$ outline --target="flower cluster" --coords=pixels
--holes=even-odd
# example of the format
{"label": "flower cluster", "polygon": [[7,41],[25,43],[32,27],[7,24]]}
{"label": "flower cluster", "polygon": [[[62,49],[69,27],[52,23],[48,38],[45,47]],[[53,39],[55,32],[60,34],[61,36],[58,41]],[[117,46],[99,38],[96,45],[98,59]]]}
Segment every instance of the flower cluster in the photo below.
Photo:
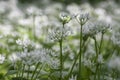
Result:
{"label": "flower cluster", "polygon": [[113,69],[116,69],[120,71],[120,62],[119,64],[120,60],[120,57],[118,56],[113,56],[108,63],[108,66]]}
{"label": "flower cluster", "polygon": [[64,13],[61,13],[60,15],[60,19],[64,25],[65,24],[68,23],[71,19],[72,18],[68,15]]}
{"label": "flower cluster", "polygon": [[71,78],[68,79],[70,80],[77,80],[77,76],[73,76],[72,74]]}
{"label": "flower cluster", "polygon": [[96,35],[98,33],[103,33],[104,34],[109,28],[110,30],[110,25],[102,21],[97,21],[93,23],[90,22],[84,25],[83,28],[83,36],[87,37],[85,36],[89,37],[92,37]]}
{"label": "flower cluster", "polygon": [[84,25],[89,19],[89,14],[87,13],[83,13],[76,15],[77,21],[82,25]]}
{"label": "flower cluster", "polygon": [[[16,56],[17,57],[16,62],[18,60],[22,62],[23,64],[28,65],[32,65],[38,63],[44,63],[48,62],[50,58],[49,54],[50,52],[49,51],[45,49],[40,49],[42,50],[36,50],[28,52],[27,51],[26,49],[24,52],[17,53]],[[15,56],[10,56],[13,57]],[[47,59],[47,60],[46,61],[46,59]]]}
{"label": "flower cluster", "polygon": [[60,41],[62,39],[67,39],[65,38],[71,34],[71,29],[68,27],[63,27],[65,28],[59,27],[58,27],[54,28],[54,29],[50,31],[49,38],[50,40],[55,41]]}
{"label": "flower cluster", "polygon": [[17,40],[16,41],[16,42],[18,45],[24,47],[22,48],[26,48],[30,46],[33,47],[34,45],[34,43],[28,39],[25,39],[21,40],[23,39],[19,39]]}
{"label": "flower cluster", "polygon": [[120,32],[119,28],[118,30],[113,32],[112,35],[111,39],[113,43],[114,44],[119,46],[120,44],[120,34],[119,30]]}

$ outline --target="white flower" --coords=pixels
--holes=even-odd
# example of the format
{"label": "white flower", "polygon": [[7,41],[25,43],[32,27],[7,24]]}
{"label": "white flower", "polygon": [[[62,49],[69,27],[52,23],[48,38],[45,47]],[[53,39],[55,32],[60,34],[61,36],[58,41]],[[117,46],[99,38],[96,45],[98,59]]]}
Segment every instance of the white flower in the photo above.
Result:
{"label": "white flower", "polygon": [[75,15],[80,12],[78,11],[80,10],[78,5],[74,4],[69,4],[71,5],[66,6],[66,10],[72,15]]}
{"label": "white flower", "polygon": [[63,24],[64,24],[68,23],[71,19],[72,18],[68,15],[64,13],[61,13],[60,16],[60,18]]}
{"label": "white flower", "polygon": [[59,68],[59,64],[60,64],[58,59],[52,59],[51,62],[50,66],[54,69],[58,69]]}
{"label": "white flower", "polygon": [[104,33],[105,32],[110,28],[110,24],[106,23],[108,22],[102,21],[98,21],[94,23],[94,26],[96,26],[97,31],[100,32]]}
{"label": "white flower", "polygon": [[21,40],[23,39],[18,39],[17,41],[16,39],[16,43],[21,46],[25,48],[29,46],[33,46],[35,44],[33,42],[28,39],[25,39]]}
{"label": "white flower", "polygon": [[117,80],[115,79],[114,79],[110,76],[105,76],[104,79],[107,80]]}
{"label": "white flower", "polygon": [[102,64],[103,62],[103,57],[100,53],[100,55],[98,55],[98,63]]}
{"label": "white flower", "polygon": [[[19,59],[19,62],[20,60],[23,64],[28,65],[33,65],[38,63],[42,63],[51,65],[51,59],[50,54],[53,53],[49,50],[45,49],[41,49],[39,50],[34,50],[29,52],[26,50],[22,51],[24,52],[18,53],[16,54],[15,58]],[[18,60],[13,61],[15,62]],[[13,57],[14,57],[14,56],[13,55]],[[11,56],[11,58],[12,58],[12,57]]]}
{"label": "white flower", "polygon": [[22,45],[22,42],[19,38],[17,41],[16,39],[16,43],[20,45]]}
{"label": "white flower", "polygon": [[8,58],[13,64],[17,62],[19,59],[20,61],[19,55],[18,57],[16,53],[12,53],[14,54],[11,54]]}
{"label": "white flower", "polygon": [[104,33],[108,30],[110,29],[110,25],[105,22],[101,21],[97,21],[95,22],[90,23],[92,22],[90,22],[84,25],[83,28],[83,36],[86,37],[92,37],[96,35],[98,33]]}
{"label": "white flower", "polygon": [[113,69],[119,70],[120,72],[120,57],[116,56],[115,56],[113,57],[112,57],[108,63],[108,66]]}
{"label": "white flower", "polygon": [[82,59],[82,61],[84,65],[85,66],[89,68],[90,68],[94,65],[93,64],[90,59],[85,59],[85,57],[83,61]]}
{"label": "white flower", "polygon": [[54,29],[50,31],[49,36],[48,36],[50,40],[55,41],[60,41],[62,39],[66,39],[67,36],[71,34],[71,32],[70,28],[66,27],[62,28],[63,27],[58,27],[54,28]]}
{"label": "white flower", "polygon": [[0,35],[0,39],[3,38],[3,35]]}
{"label": "white flower", "polygon": [[0,54],[0,63],[1,65],[4,61],[5,60],[5,56]]}
{"label": "white flower", "polygon": [[112,35],[111,39],[114,44],[119,46],[120,44],[120,33],[118,28],[118,31],[114,31],[112,34]]}
{"label": "white flower", "polygon": [[88,23],[84,25],[83,28],[83,35],[84,37],[88,36],[86,37],[91,37],[95,35],[96,35],[97,31],[96,26],[95,27],[93,23]]}
{"label": "white flower", "polygon": [[73,76],[72,74],[71,78],[68,79],[70,80],[77,80],[77,76]]}
{"label": "white flower", "polygon": [[34,6],[31,6],[26,9],[28,10],[26,10],[29,15],[35,15],[33,16],[41,15],[41,11],[39,10],[40,9]]}
{"label": "white flower", "polygon": [[76,17],[78,22],[83,25],[89,20],[89,14],[87,13],[80,13],[82,14],[78,14]]}

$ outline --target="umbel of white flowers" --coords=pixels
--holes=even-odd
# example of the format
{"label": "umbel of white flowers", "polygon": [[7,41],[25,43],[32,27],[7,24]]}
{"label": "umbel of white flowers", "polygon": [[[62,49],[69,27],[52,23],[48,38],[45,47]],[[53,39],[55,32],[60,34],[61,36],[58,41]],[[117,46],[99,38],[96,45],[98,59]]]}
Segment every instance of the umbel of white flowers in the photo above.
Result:
{"label": "umbel of white flowers", "polygon": [[78,22],[82,25],[84,25],[89,19],[89,14],[87,13],[82,13],[75,15],[75,16]]}
{"label": "umbel of white flowers", "polygon": [[54,28],[54,29],[50,31],[49,38],[50,40],[55,41],[60,41],[62,37],[62,39],[67,39],[65,38],[71,34],[71,29],[68,27],[64,27],[64,29],[61,27],[58,27]]}
{"label": "umbel of white flowers", "polygon": [[61,13],[60,16],[60,21],[64,24],[68,23],[72,18],[67,14],[65,13]]}
{"label": "umbel of white flowers", "polygon": [[59,26],[60,27],[55,27],[55,28],[49,31],[49,36],[48,36],[50,40],[55,41],[60,41],[62,39],[66,39],[66,37],[72,33],[71,29],[69,27],[63,26],[66,24],[71,20],[71,18],[68,14],[62,13],[61,12],[59,19],[60,17],[60,21],[61,21],[63,25]]}
{"label": "umbel of white flowers", "polygon": [[88,23],[83,26],[83,36],[86,37],[92,37],[96,35],[98,33],[103,33],[103,34],[108,30],[110,29],[110,25],[109,24],[102,21],[97,21],[92,23],[90,22]]}
{"label": "umbel of white flowers", "polygon": [[33,42],[29,39],[24,39],[26,38],[22,39],[17,39],[16,42],[18,45],[25,49],[26,48],[30,47],[34,47],[35,46],[34,42]]}
{"label": "umbel of white flowers", "polygon": [[[30,66],[31,66],[38,63],[45,64],[49,65],[51,68],[58,68],[59,64],[59,61],[55,59],[57,58],[54,58],[54,56],[51,57],[51,55],[54,53],[50,50],[46,49],[38,49],[40,50],[35,50],[28,52],[27,51],[27,50],[22,51],[24,52],[20,52],[10,56],[9,58],[10,60],[13,64],[18,62],[19,61],[23,64]],[[14,60],[12,59],[15,58]]]}

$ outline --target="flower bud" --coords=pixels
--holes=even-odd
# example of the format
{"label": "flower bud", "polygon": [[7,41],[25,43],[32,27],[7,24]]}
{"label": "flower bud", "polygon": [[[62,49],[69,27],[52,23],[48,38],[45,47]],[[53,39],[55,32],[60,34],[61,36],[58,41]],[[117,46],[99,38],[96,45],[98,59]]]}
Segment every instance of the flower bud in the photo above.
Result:
{"label": "flower bud", "polygon": [[68,23],[71,19],[72,18],[68,15],[64,13],[60,14],[60,19],[64,25],[65,24]]}

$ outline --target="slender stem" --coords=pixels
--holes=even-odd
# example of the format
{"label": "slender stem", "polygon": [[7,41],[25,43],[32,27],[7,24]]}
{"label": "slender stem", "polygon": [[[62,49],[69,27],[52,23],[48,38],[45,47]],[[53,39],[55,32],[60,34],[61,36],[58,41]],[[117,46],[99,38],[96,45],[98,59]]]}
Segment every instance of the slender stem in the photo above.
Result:
{"label": "slender stem", "polygon": [[[95,44],[96,56],[95,61],[97,61],[98,57],[98,56],[101,52],[101,50],[103,39],[103,35],[105,34],[102,33],[101,39],[99,47],[99,50],[98,48],[97,41],[95,37],[94,36]],[[98,76],[98,80],[100,80],[100,75],[101,71],[100,73],[101,67],[99,63],[97,63],[96,68],[95,77],[94,75],[94,80],[96,80],[96,73]]]}
{"label": "slender stem", "polygon": [[45,64],[41,65],[41,66],[36,76],[33,80],[36,80],[41,70],[44,65]]}
{"label": "slender stem", "polygon": [[63,65],[63,61],[62,48],[63,38],[63,34],[64,24],[63,22],[62,33],[61,40],[59,41],[60,51],[60,80],[62,80],[62,73]]}
{"label": "slender stem", "polygon": [[60,80],[62,80],[62,70],[63,66],[62,63],[63,65],[62,61],[63,57],[62,56],[62,39],[59,43],[60,47]]}
{"label": "slender stem", "polygon": [[75,59],[75,61],[74,61],[69,73],[67,77],[67,80],[68,80],[69,76],[70,77],[74,67],[78,59],[79,55],[79,53]]}
{"label": "slender stem", "polygon": [[79,80],[83,79],[81,77],[81,64],[82,52],[82,38],[83,40],[82,36],[83,38],[82,33],[82,29],[83,25],[81,24],[80,34],[79,38],[81,39],[79,39],[80,41],[79,54],[79,73],[78,77],[79,75]]}
{"label": "slender stem", "polygon": [[17,64],[16,62],[14,67],[16,68],[17,72],[16,77],[20,76],[19,75],[18,70],[19,72],[17,65]]}
{"label": "slender stem", "polygon": [[22,64],[18,61],[16,64],[17,76],[15,77],[20,77],[21,65],[19,64]]}
{"label": "slender stem", "polygon": [[33,78],[38,68],[40,63],[38,62],[32,75],[31,80],[33,80]]}
{"label": "slender stem", "polygon": [[[99,52],[98,55],[99,53],[100,55],[102,46],[103,38],[104,33],[102,33],[101,39],[99,47]],[[101,69],[101,64],[98,64],[98,80],[100,80],[100,76],[101,72],[100,73]]]}
{"label": "slender stem", "polygon": [[33,35],[33,36],[34,41],[36,39],[35,30],[36,29],[35,24],[35,15],[33,13],[33,29],[32,27],[33,31],[32,29]]}
{"label": "slender stem", "polygon": [[102,72],[103,74],[102,79],[103,77],[103,80],[104,80],[104,76],[104,72]]}
{"label": "slender stem", "polygon": [[23,64],[23,67],[21,77],[23,80],[23,76],[25,68],[25,64]]}
{"label": "slender stem", "polygon": [[115,70],[113,70],[113,80],[115,79]]}
{"label": "slender stem", "polygon": [[98,55],[98,46],[96,38],[94,36],[95,45],[96,57],[97,59]]}
{"label": "slender stem", "polygon": [[100,55],[102,45],[103,39],[103,37],[104,33],[102,33],[100,44],[99,49],[99,53]]}
{"label": "slender stem", "polygon": [[[67,80],[68,80],[68,79],[71,75],[74,67],[78,59],[80,54],[78,52],[77,56],[74,61],[69,73],[66,79]],[[84,46],[85,42],[84,41],[82,45]]]}
{"label": "slender stem", "polygon": [[28,67],[27,79],[29,80],[29,77],[30,65]]}
{"label": "slender stem", "polygon": [[103,65],[99,64],[99,69],[98,76],[98,80],[100,80],[101,70],[102,66]]}
{"label": "slender stem", "polygon": [[98,72],[98,64],[97,64],[95,72],[94,80],[99,80],[95,78],[98,78],[96,76]]}
{"label": "slender stem", "polygon": [[[97,41],[95,37],[94,36],[95,46],[96,55],[95,62],[96,62],[98,58],[98,50]],[[98,69],[98,64],[97,64],[95,73],[94,78],[94,80],[96,80],[96,76]]]}

